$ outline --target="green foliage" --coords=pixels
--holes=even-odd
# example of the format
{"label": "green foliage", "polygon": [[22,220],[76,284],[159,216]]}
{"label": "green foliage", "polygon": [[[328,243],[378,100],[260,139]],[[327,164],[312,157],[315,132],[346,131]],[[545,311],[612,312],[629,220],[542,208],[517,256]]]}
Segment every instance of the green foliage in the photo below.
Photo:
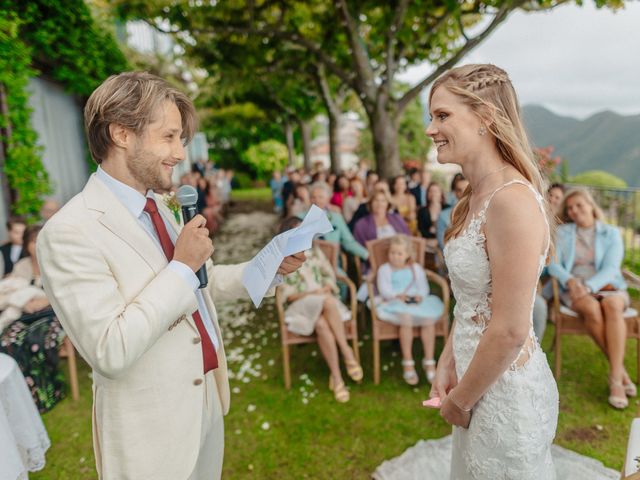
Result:
{"label": "green foliage", "polygon": [[30,112],[26,90],[29,78],[35,74],[30,67],[31,50],[19,39],[20,23],[15,14],[10,13],[5,16],[0,15],[0,86],[6,95],[8,116],[0,115],[0,126],[3,130],[9,128],[11,132],[10,138],[2,138],[2,142],[6,144],[6,158],[4,167],[8,183],[17,194],[17,201],[13,202],[13,213],[27,217],[30,221],[35,220],[42,204],[42,198],[50,192],[48,177],[39,156],[40,150],[36,145],[37,136],[30,123]]}
{"label": "green foliage", "polygon": [[403,112],[400,121],[398,134],[400,157],[401,161],[410,160],[419,160],[422,164],[426,159],[431,141],[425,133],[425,119],[423,105],[418,96],[406,108]]}
{"label": "green foliage", "polygon": [[12,206],[13,212],[35,219],[38,214],[44,196],[52,192],[48,177],[40,157],[40,149],[36,146],[37,136],[31,125],[27,86],[29,78],[44,73],[64,86],[68,92],[79,97],[86,97],[109,75],[126,70],[127,62],[110,33],[99,29],[95,24],[88,8],[83,0],[6,0],[0,4],[0,83],[4,88],[7,96],[8,118],[1,116],[2,126],[10,126],[11,137],[1,139],[7,144],[5,172],[11,189],[16,195]]}
{"label": "green foliage", "polygon": [[247,102],[245,103],[236,103],[226,106],[207,108],[201,108],[201,129],[206,133],[211,157],[216,164],[224,168],[232,168],[236,170],[246,170],[249,166],[255,175],[255,169],[245,163],[244,153],[253,145],[269,139],[275,139],[279,141],[285,141],[281,126],[267,116],[265,112],[253,103]]}
{"label": "green foliage", "polygon": [[266,140],[256,145],[252,146],[246,151],[244,156],[247,163],[251,165],[257,171],[258,175],[262,177],[277,170],[282,170],[286,165],[288,161],[288,154],[287,147],[283,144],[275,140]]}
{"label": "green foliage", "polygon": [[571,177],[571,183],[593,186],[613,188],[626,188],[627,184],[624,180],[608,172],[597,170],[590,170]]}
{"label": "green foliage", "polygon": [[248,173],[244,172],[234,172],[234,180],[237,184],[239,189],[243,189],[243,190],[252,188],[254,182],[252,178]]}

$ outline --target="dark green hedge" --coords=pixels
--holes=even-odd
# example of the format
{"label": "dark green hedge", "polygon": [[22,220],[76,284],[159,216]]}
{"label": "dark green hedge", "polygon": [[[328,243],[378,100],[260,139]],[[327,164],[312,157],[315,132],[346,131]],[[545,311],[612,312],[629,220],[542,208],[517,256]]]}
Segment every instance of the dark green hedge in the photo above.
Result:
{"label": "dark green hedge", "polygon": [[47,174],[42,164],[36,141],[37,137],[31,125],[26,86],[30,77],[43,74],[63,85],[67,92],[84,99],[108,76],[128,69],[127,61],[111,33],[99,27],[92,17],[89,9],[83,0],[0,0],[0,83],[6,94],[9,115],[0,114],[0,126],[10,125],[11,138],[2,137],[2,141],[6,146],[5,172],[10,186],[17,196],[12,206],[13,213],[36,219],[44,197],[52,191]]}

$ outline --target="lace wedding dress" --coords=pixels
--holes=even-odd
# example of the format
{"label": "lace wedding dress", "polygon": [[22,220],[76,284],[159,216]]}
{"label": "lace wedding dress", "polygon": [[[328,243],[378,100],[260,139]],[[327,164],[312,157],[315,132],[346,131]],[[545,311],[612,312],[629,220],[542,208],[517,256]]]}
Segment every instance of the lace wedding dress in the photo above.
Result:
{"label": "lace wedding dress", "polygon": [[[472,419],[468,429],[454,427],[450,480],[485,479],[552,480],[556,478],[551,452],[551,445],[555,435],[558,413],[558,390],[546,359],[535,336],[530,315],[529,337],[518,357],[474,407]],[[447,243],[444,252],[456,305],[454,315],[456,321],[453,333],[453,349],[458,379],[463,377],[473,357],[479,342],[491,318],[491,280],[489,260],[487,256],[483,228],[486,221],[486,213],[494,194],[508,186],[518,183],[528,186],[535,196],[543,213],[543,199],[531,185],[519,180],[513,180],[501,186],[491,194],[478,214],[472,218],[467,229],[459,236]],[[546,257],[546,253],[540,256],[539,274],[541,273]],[[532,289],[530,308],[532,312],[536,292]]]}

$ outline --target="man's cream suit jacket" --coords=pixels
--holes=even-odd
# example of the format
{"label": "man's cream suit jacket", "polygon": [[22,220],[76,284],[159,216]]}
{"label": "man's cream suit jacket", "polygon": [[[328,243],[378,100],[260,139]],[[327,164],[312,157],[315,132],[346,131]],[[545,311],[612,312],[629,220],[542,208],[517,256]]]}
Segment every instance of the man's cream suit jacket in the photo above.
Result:
{"label": "man's cream suit jacket", "polygon": [[[198,307],[194,293],[180,275],[166,267],[168,261],[154,241],[127,209],[94,174],[82,192],[69,201],[45,226],[37,239],[37,252],[45,290],[64,329],[82,356],[93,368],[93,434],[97,468],[102,480],[181,480],[187,478],[195,465],[200,446],[204,380],[200,336],[191,315]],[[220,301],[248,296],[240,280],[245,265],[215,266],[208,260],[209,287],[202,291],[220,343],[218,351],[219,367],[214,373],[223,413],[227,413],[229,406],[229,389],[225,354],[213,300]],[[178,232],[180,228],[162,200],[158,199],[158,207]]]}

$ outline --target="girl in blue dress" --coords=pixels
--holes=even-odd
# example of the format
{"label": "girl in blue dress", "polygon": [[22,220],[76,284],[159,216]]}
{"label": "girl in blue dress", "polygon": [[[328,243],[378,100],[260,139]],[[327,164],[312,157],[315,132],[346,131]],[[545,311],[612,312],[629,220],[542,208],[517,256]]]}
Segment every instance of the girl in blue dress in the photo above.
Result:
{"label": "girl in blue dress", "polygon": [[410,385],[416,385],[419,381],[412,355],[413,327],[419,327],[425,356],[421,362],[429,383],[435,377],[436,363],[434,359],[435,339],[435,324],[443,314],[444,305],[440,298],[430,294],[425,272],[421,266],[412,259],[409,237],[402,235],[396,235],[391,240],[387,262],[378,269],[377,282],[379,296],[377,304],[378,317],[382,320],[398,326],[402,356],[403,378]]}

